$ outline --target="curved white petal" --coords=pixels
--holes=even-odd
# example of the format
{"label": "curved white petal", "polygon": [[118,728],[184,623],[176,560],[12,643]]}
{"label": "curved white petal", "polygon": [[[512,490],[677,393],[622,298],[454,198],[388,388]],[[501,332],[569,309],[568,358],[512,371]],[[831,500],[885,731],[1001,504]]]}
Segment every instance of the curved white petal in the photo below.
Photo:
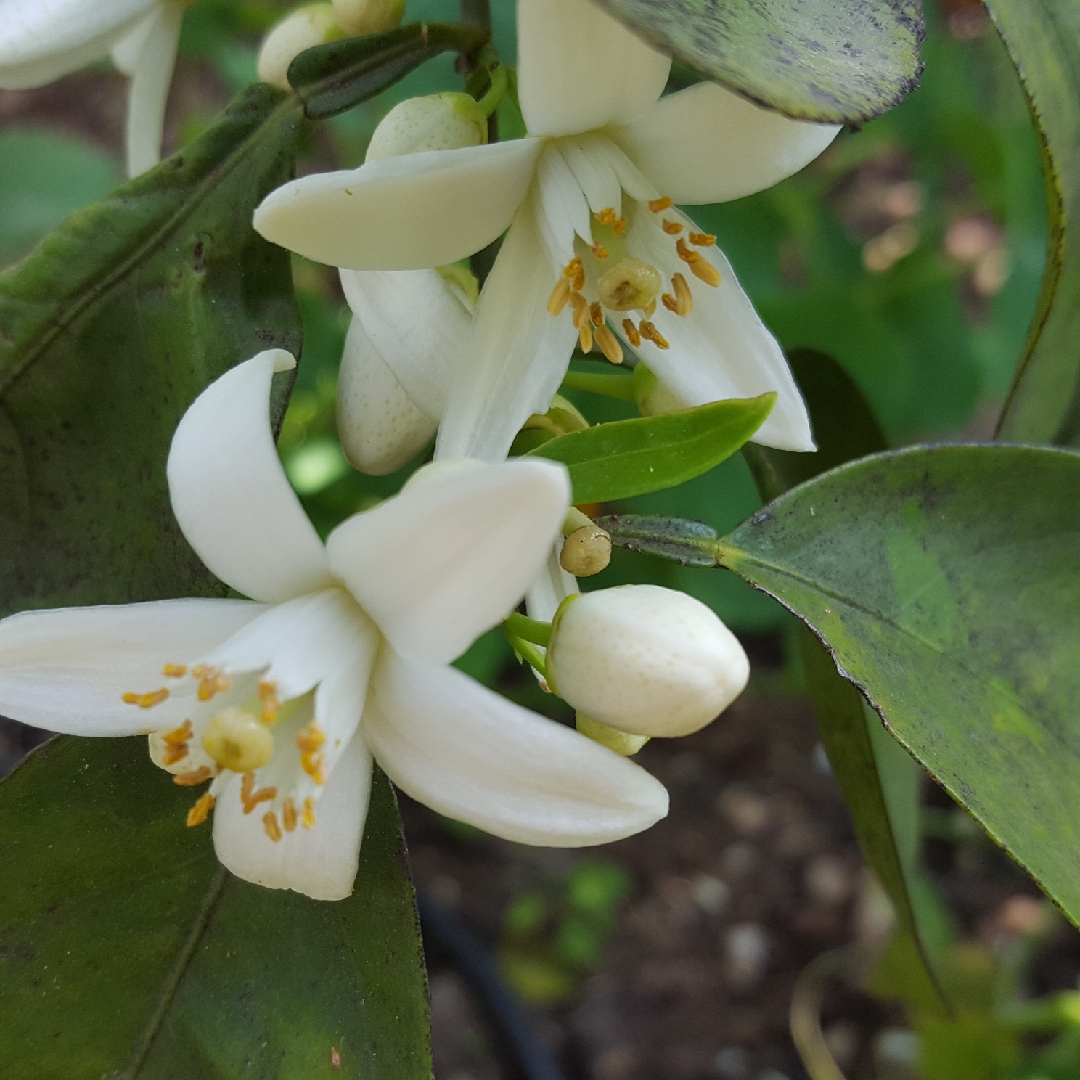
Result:
{"label": "curved white petal", "polygon": [[234,367],[204,390],[184,415],[173,438],[167,468],[172,507],[184,535],[208,568],[229,586],[255,599],[275,603],[331,585],[322,544],[287,480],[276,451],[269,424],[269,392],[273,373],[296,366],[292,356],[282,350],[268,350]]}
{"label": "curved white petal", "polygon": [[631,123],[610,130],[609,134],[660,192],[679,203],[696,204],[733,200],[769,187],[803,168],[830,144],[840,127],[793,120],[756,105],[711,82],[703,82],[662,99]]}
{"label": "curved white petal", "polygon": [[309,691],[335,671],[349,667],[360,658],[367,657],[366,664],[369,669],[380,639],[373,623],[344,589],[336,587],[305,595],[270,608],[222,645],[201,659],[227,674],[265,670],[264,678],[277,684],[277,696],[283,701],[297,697]]}
{"label": "curved white petal", "polygon": [[119,69],[130,76],[126,133],[126,151],[128,175],[134,177],[156,165],[160,159],[165,114],[183,16],[186,4],[173,0],[164,0],[125,38],[115,46],[112,53],[114,62]]}
{"label": "curved white petal", "polygon": [[656,101],[664,90],[670,68],[671,59],[652,48],[590,0],[517,0],[519,104],[530,135],[572,135],[636,117]]}
{"label": "curved white petal", "polygon": [[121,700],[126,691],[145,695],[170,684],[161,672],[165,663],[188,664],[225,641],[266,609],[250,601],[218,599],[183,599],[125,605],[59,609],[23,612],[0,621],[0,713],[24,723],[57,732],[88,736],[120,736],[174,728],[190,715],[192,698],[169,698],[147,710]]}
{"label": "curved white petal", "polygon": [[114,44],[130,31],[159,0],[0,0],[0,89],[19,89],[40,86],[107,55]]}
{"label": "curved white petal", "polygon": [[415,666],[387,651],[377,665],[361,729],[379,764],[400,789],[439,812],[519,843],[572,847],[610,842],[646,829],[668,813],[666,789],[645,770],[571,729],[511,703],[452,668]]}
{"label": "curved white petal", "polygon": [[471,330],[472,312],[436,269],[406,271],[341,271],[340,276],[346,298],[373,346],[414,404],[436,423],[444,413],[459,357]]}
{"label": "curved white petal", "polygon": [[568,508],[570,491],[564,467],[536,459],[456,469],[441,476],[438,481],[407,487],[398,496],[341,524],[326,542],[331,566],[397,651],[423,663],[447,663],[463,653],[476,638],[507,615],[539,573]]}
{"label": "curved white petal", "polygon": [[416,406],[367,334],[359,318],[354,316],[347,335],[340,365],[337,402],[337,425],[342,447],[349,461],[359,470],[369,475],[386,475],[402,467],[420,452],[435,435],[437,424]]}
{"label": "curved white petal", "polygon": [[548,142],[538,159],[536,187],[537,201],[536,220],[550,260],[553,264],[561,269],[574,257],[574,236],[580,237],[588,244],[592,244],[592,235],[590,209],[581,185],[562,154],[561,143]]}
{"label": "curved white petal", "polygon": [[[763,323],[736,278],[730,263],[718,248],[697,249],[721,272],[721,284],[714,289],[693,277],[675,255],[671,238],[642,212],[634,224],[628,246],[633,254],[659,268],[666,278],[681,270],[693,291],[692,314],[681,318],[659,305],[652,320],[671,347],[665,350],[646,340],[633,350],[642,357],[668,390],[687,407],[725,399],[751,397],[774,390],[778,396],[772,411],[753,437],[753,441],[785,450],[810,451],[815,449],[807,410],[779,344]],[[696,228],[687,217],[668,210],[666,217],[677,216],[687,231]]]}
{"label": "curved white petal", "polygon": [[264,238],[317,261],[350,269],[408,270],[450,264],[489,245],[508,227],[530,184],[541,140],[523,139],[446,151],[429,151],[367,162],[357,170],[314,174],[291,182],[271,192],[254,213],[254,227]]}
{"label": "curved white petal", "polygon": [[559,606],[567,596],[579,591],[577,587],[577,579],[562,568],[559,558],[562,546],[561,536],[550,552],[543,569],[530,587],[526,595],[526,607],[528,615],[532,618],[547,622],[552,620]]}
{"label": "curved white petal", "polygon": [[219,860],[236,876],[264,887],[290,889],[319,900],[342,900],[352,892],[370,793],[372,760],[361,738],[353,738],[329,779],[317,806],[315,827],[309,830],[299,827],[275,842],[266,835],[260,813],[244,814],[240,796],[241,777],[234,776],[218,800],[214,813],[214,844]]}
{"label": "curved white petal", "polygon": [[490,461],[502,461],[520,427],[531,414],[546,412],[566,371],[577,335],[568,310],[555,318],[547,312],[547,303],[560,271],[553,270],[537,235],[532,200],[522,207],[506,237],[480,297],[474,317],[472,331],[461,358],[436,445],[436,459],[475,458]]}

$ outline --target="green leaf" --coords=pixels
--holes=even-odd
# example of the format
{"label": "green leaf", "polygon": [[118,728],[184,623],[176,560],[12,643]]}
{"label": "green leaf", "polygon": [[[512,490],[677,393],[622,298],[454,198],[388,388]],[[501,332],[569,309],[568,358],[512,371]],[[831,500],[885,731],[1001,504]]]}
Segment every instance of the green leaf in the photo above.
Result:
{"label": "green leaf", "polygon": [[[215,860],[208,826],[186,829],[182,823],[193,794],[150,765],[144,739],[60,739],[46,743],[0,784],[0,862],[5,868],[0,900],[0,1075],[9,1080],[227,1080],[242,1076],[294,1080],[323,1076],[371,1080],[430,1080],[431,1064],[426,1035],[426,988],[413,899],[393,791],[382,773],[376,771],[355,893],[343,902],[315,902],[292,892],[264,889],[230,876]],[[332,1047],[340,1056],[340,1071],[331,1066]]]}
{"label": "green leaf", "polygon": [[301,115],[295,97],[262,85],[239,97],[220,121],[192,146],[95,205],[74,214],[21,263],[0,276],[0,611],[221,593],[221,587],[189,548],[172,517],[163,467],[180,416],[204,387],[230,367],[273,345],[299,353],[300,329],[287,253],[261,239],[249,224],[260,198],[292,174],[292,146]]}
{"label": "green leaf", "polygon": [[620,514],[600,517],[595,520],[596,525],[608,532],[614,544],[627,550],[653,555],[688,566],[715,567],[719,565],[716,552],[717,532],[710,526],[697,520],[650,515]]}
{"label": "green leaf", "polygon": [[841,672],[865,693],[894,735],[1040,884],[1074,921],[1080,920],[1080,795],[1075,782],[1080,763],[1074,713],[1080,696],[1080,575],[1076,571],[1076,539],[1080,532],[1080,453],[1044,448],[987,445],[917,447],[864,459],[812,480],[770,504],[720,543],[725,564],[801,617],[828,648]]}
{"label": "green leaf", "polygon": [[567,464],[573,485],[573,499],[576,504],[611,501],[674,487],[715,467],[743,445],[764,421],[776,400],[773,392],[754,398],[721,401],[687,410],[603,424],[547,441],[529,453]]}
{"label": "green leaf", "polygon": [[431,23],[413,23],[375,34],[349,38],[308,49],[293,60],[288,72],[289,82],[304,101],[305,114],[311,119],[326,119],[349,109],[386,88],[426,61],[449,49],[470,55],[480,49],[487,40],[487,33],[474,26]]}
{"label": "green leaf", "polygon": [[987,6],[1020,76],[1043,145],[1043,163],[1049,211],[1050,235],[1041,293],[1019,369],[999,424],[998,438],[1011,441],[1080,445],[1080,239],[1072,231],[1080,214],[1080,2],[1076,0],[987,0]]}
{"label": "green leaf", "polygon": [[921,68],[918,51],[925,32],[919,0],[771,0],[768,4],[755,0],[598,0],[604,7],[657,47],[698,72],[763,105],[795,118],[836,123],[862,123],[896,106],[916,86]]}
{"label": "green leaf", "polygon": [[[806,630],[799,638],[800,652],[823,743],[849,809],[863,855],[879,877],[894,906],[904,941],[905,976],[914,984],[913,995],[941,1009],[939,980],[915,892],[920,875],[918,864],[918,791],[921,779],[917,766],[883,730],[879,718],[868,709],[860,693],[838,673],[830,657]],[[775,499],[790,488],[832,468],[883,449],[886,443],[873,413],[850,376],[827,354],[805,349],[789,353],[790,366],[810,411],[817,452],[809,453],[787,452],[749,443],[742,448],[764,500]]]}

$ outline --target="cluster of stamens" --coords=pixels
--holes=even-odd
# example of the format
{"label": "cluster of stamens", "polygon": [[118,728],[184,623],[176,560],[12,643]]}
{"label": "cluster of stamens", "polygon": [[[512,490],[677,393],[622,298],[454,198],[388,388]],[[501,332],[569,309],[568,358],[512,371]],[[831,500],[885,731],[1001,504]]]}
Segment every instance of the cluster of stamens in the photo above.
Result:
{"label": "cluster of stamens", "polygon": [[[547,311],[557,317],[569,304],[582,353],[590,353],[595,344],[610,362],[617,364],[623,361],[623,350],[617,338],[605,320],[605,308],[615,311],[637,310],[641,313],[637,322],[628,317],[622,319],[621,326],[627,340],[636,348],[645,339],[664,350],[670,345],[651,320],[657,306],[656,295],[660,290],[660,276],[654,268],[636,259],[624,259],[599,279],[600,300],[589,303],[583,294],[586,279],[582,258],[574,257],[564,269],[549,298]],[[721,275],[709,261],[686,244],[702,247],[714,246],[716,237],[711,234],[690,231],[683,237],[684,225],[665,217],[661,226],[667,235],[676,236],[677,255],[694,276],[713,288],[721,283]],[[667,310],[681,317],[689,316],[693,305],[692,293],[684,274],[677,272],[671,278],[671,292],[663,292],[659,299]],[[628,228],[628,220],[611,208],[606,208],[593,216],[619,236]],[[673,205],[670,198],[665,197],[648,202],[650,212],[661,214]],[[609,251],[599,242],[590,246],[594,257],[601,261],[609,259]],[[650,278],[655,280],[657,288],[652,289]]]}
{"label": "cluster of stamens", "polygon": [[[257,691],[258,717],[246,709],[226,708],[211,718],[202,737],[203,747],[216,764],[173,774],[174,784],[192,787],[217,777],[227,769],[242,774],[240,797],[244,814],[252,814],[261,804],[275,801],[279,795],[276,787],[257,788],[255,770],[268,762],[273,752],[273,739],[268,729],[277,722],[281,706],[275,681],[260,679]],[[308,795],[299,810],[292,795],[282,802],[280,825],[277,813],[269,807],[261,819],[267,836],[274,842],[280,841],[284,832],[293,832],[299,824],[310,831],[315,825],[315,799]],[[295,738],[303,771],[320,787],[326,783],[325,734],[312,719]],[[163,749],[161,762],[166,768],[181,763],[189,754],[194,732],[192,721],[188,718],[179,727],[161,734]],[[233,678],[208,665],[198,664],[189,670],[197,681],[196,698],[203,703],[231,687]],[[169,689],[163,688],[147,693],[125,692],[122,701],[147,710],[171,697]],[[204,823],[217,800],[208,790],[198,798],[185,817],[188,827]],[[190,673],[186,665],[165,664],[161,673],[168,678],[182,678]]]}

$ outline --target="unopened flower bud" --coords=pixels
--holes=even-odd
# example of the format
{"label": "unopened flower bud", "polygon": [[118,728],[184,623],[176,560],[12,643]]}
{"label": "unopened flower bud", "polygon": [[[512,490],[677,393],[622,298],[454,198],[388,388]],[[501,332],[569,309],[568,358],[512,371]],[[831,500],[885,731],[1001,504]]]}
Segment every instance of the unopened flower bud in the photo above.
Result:
{"label": "unopened flower bud", "polygon": [[633,756],[649,741],[649,737],[631,734],[595,720],[578,711],[576,718],[576,728],[580,733],[623,756]]}
{"label": "unopened flower bud", "polygon": [[238,708],[226,708],[212,717],[207,725],[202,738],[203,749],[218,765],[237,773],[251,772],[265,765],[273,756],[274,742],[271,731],[252,714]]}
{"label": "unopened flower bud", "polygon": [[405,0],[333,0],[333,10],[337,23],[346,34],[357,36],[374,33],[390,29],[400,24],[404,15],[406,5]]}
{"label": "unopened flower bud", "polygon": [[564,570],[576,577],[592,576],[602,571],[609,565],[612,551],[612,541],[609,533],[591,523],[573,531],[565,538],[560,554],[560,564]]}
{"label": "unopened flower bud", "polygon": [[639,362],[634,369],[633,378],[633,390],[636,404],[642,416],[651,416],[683,410],[689,407],[661,382],[646,364]]}
{"label": "unopened flower bud", "polygon": [[546,659],[548,680],[554,692],[586,715],[622,731],[649,736],[682,736],[700,729],[719,715],[745,687],[749,674],[748,659],[737,639],[708,607],[683,593],[652,585],[629,585],[568,597],[556,613]]}
{"label": "unopened flower bud", "polygon": [[286,90],[291,89],[286,75],[290,65],[297,55],[309,48],[341,38],[343,34],[336,21],[333,6],[327,2],[306,5],[295,10],[273,27],[263,41],[258,58],[258,77],[262,81]]}
{"label": "unopened flower bud", "polygon": [[487,140],[487,118],[471,95],[457,92],[446,92],[429,96],[406,99],[394,107],[381,121],[372,136],[366,155],[367,161],[399,156],[425,151],[457,149],[484,144]]}

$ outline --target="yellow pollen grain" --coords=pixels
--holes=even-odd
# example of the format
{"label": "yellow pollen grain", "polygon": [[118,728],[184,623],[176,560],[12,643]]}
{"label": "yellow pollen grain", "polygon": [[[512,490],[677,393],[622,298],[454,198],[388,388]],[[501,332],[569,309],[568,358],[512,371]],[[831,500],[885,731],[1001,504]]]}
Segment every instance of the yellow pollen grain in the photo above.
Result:
{"label": "yellow pollen grain", "polygon": [[592,351],[593,343],[593,336],[592,325],[588,321],[579,328],[579,343],[581,351],[586,354]]}
{"label": "yellow pollen grain", "polygon": [[188,668],[186,665],[174,664],[168,663],[163,666],[162,673],[164,677],[180,678],[187,674]]}
{"label": "yellow pollen grain", "polygon": [[160,689],[149,693],[141,694],[131,692],[127,692],[122,695],[122,700],[128,704],[133,704],[144,709],[148,709],[166,700],[170,695],[169,690],[165,688]]}
{"label": "yellow pollen grain", "polygon": [[632,346],[636,348],[641,345],[641,336],[637,328],[631,319],[627,318],[622,321],[622,326],[625,333]]}
{"label": "yellow pollen grain", "polygon": [[693,303],[691,290],[684,276],[677,272],[671,277],[676,301],[676,314],[683,316],[689,315],[692,310]]}
{"label": "yellow pollen grain", "polygon": [[196,786],[214,776],[214,770],[208,766],[205,765],[196,770],[177,774],[172,778],[174,783],[181,786]]}
{"label": "yellow pollen grain", "polygon": [[595,339],[607,360],[614,364],[620,364],[623,359],[623,351],[619,342],[609,327],[605,323],[597,326],[594,332]]}
{"label": "yellow pollen grain", "polygon": [[268,811],[262,818],[264,829],[269,839],[274,842],[279,842],[282,838],[282,833],[277,821],[276,814],[272,811]]}
{"label": "yellow pollen grain", "polygon": [[683,226],[680,222],[675,222],[665,218],[662,223],[662,227],[665,233],[672,235],[677,235],[683,231]]}
{"label": "yellow pollen grain", "polygon": [[661,197],[661,198],[649,201],[648,206],[653,213],[659,213],[670,208],[673,204],[671,198],[667,197]]}
{"label": "yellow pollen grain", "polygon": [[646,320],[642,320],[639,326],[641,336],[651,341],[660,349],[669,349],[669,342],[659,333],[654,324]]}
{"label": "yellow pollen grain", "polygon": [[715,245],[716,239],[716,235],[700,232],[691,232],[687,235],[692,245],[707,247]]}
{"label": "yellow pollen grain", "polygon": [[188,827],[193,827],[201,824],[206,820],[216,801],[214,797],[208,792],[202,795],[195,803],[188,812],[186,819],[186,823]]}
{"label": "yellow pollen grain", "polygon": [[557,282],[549,298],[547,305],[547,310],[550,315],[557,316],[563,311],[570,298],[572,293],[570,280],[562,276]]}
{"label": "yellow pollen grain", "polygon": [[301,753],[305,755],[313,755],[326,744],[326,735],[316,724],[313,719],[305,728],[300,731],[296,737],[296,744]]}
{"label": "yellow pollen grain", "polygon": [[295,803],[292,797],[288,797],[284,802],[282,810],[282,820],[285,831],[290,832],[294,831],[298,822],[298,814]]}
{"label": "yellow pollen grain", "polygon": [[570,299],[574,310],[573,317],[573,323],[576,329],[580,329],[583,325],[587,325],[589,318],[588,304],[583,295],[579,292],[572,292]]}
{"label": "yellow pollen grain", "polygon": [[600,326],[604,322],[604,317],[601,304],[598,302],[593,302],[590,307],[590,317],[594,327]]}
{"label": "yellow pollen grain", "polygon": [[609,257],[608,249],[601,244],[596,243],[591,246],[592,254],[599,260],[603,260]]}
{"label": "yellow pollen grain", "polygon": [[314,828],[316,822],[315,813],[315,806],[314,799],[310,796],[305,799],[303,804],[302,821],[304,828],[309,830]]}

